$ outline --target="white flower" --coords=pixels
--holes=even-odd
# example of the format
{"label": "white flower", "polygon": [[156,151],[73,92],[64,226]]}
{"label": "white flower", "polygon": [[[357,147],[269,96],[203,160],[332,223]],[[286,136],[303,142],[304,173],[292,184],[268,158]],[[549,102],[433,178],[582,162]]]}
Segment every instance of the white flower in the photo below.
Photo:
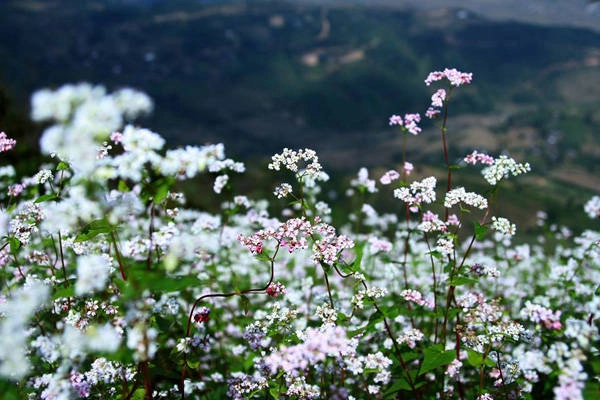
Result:
{"label": "white flower", "polygon": [[514,236],[516,232],[516,225],[510,222],[508,219],[500,217],[498,218],[494,216],[492,219],[492,228],[499,233],[505,236]]}
{"label": "white flower", "polygon": [[106,257],[99,255],[84,255],[77,258],[77,281],[75,287],[75,291],[76,295],[83,295],[103,290],[105,288],[110,272],[110,264]]}
{"label": "white flower", "polygon": [[596,218],[600,218],[600,196],[594,196],[584,205],[584,210],[589,217],[593,219]]}
{"label": "white flower", "polygon": [[529,172],[531,168],[529,163],[517,163],[515,160],[504,155],[502,155],[495,159],[492,165],[482,170],[482,174],[486,180],[491,185],[496,185],[501,180],[510,176],[517,176]]}

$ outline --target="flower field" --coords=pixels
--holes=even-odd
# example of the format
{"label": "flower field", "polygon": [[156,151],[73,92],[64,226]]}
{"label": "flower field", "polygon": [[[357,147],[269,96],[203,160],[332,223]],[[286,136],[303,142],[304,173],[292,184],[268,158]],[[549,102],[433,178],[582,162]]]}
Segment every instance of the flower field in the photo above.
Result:
{"label": "flower field", "polygon": [[[424,83],[431,88],[431,106],[423,113],[392,115],[388,123],[408,147],[425,120],[439,127],[440,162],[445,166],[445,176],[421,176],[407,157],[380,177],[361,167],[344,194],[359,204],[343,224],[332,225],[332,207],[326,194],[329,177],[313,149],[285,149],[274,155],[264,171],[275,183],[271,197],[257,200],[237,191],[233,177],[245,174],[245,164],[227,157],[222,144],[167,149],[163,136],[134,124],[136,118],[153,110],[151,98],[128,87],[109,94],[103,87],[83,84],[40,90],[32,95],[32,119],[48,123],[39,144],[48,161],[31,177],[18,177],[10,164],[0,168],[0,388],[5,399],[439,399],[591,399],[600,397],[598,345],[600,337],[600,230],[575,234],[567,227],[550,225],[542,209],[537,215],[539,235],[530,244],[520,240],[518,228],[509,216],[495,213],[507,180],[516,180],[536,167],[505,154],[487,154],[477,148],[456,162],[447,153],[454,134],[446,128],[454,94],[473,81],[473,74],[447,69],[430,73]],[[212,184],[195,195],[219,195],[220,212],[190,208],[180,188],[199,175],[210,176]],[[454,184],[462,169],[479,170],[488,190],[479,194]],[[390,210],[375,210],[370,201],[374,196],[395,197],[397,206]],[[594,196],[579,213],[600,219],[600,196]],[[18,144],[5,133],[0,134],[0,152],[10,152]]]}

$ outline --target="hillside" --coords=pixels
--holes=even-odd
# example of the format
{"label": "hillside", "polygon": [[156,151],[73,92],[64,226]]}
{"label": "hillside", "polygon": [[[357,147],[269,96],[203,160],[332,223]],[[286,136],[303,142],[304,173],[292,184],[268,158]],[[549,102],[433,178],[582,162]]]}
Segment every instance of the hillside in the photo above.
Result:
{"label": "hillside", "polygon": [[[452,104],[453,117],[449,124],[454,158],[473,148],[494,152],[507,151],[534,164],[536,186],[568,183],[587,194],[599,187],[600,119],[596,111],[600,101],[600,33],[587,29],[490,19],[486,9],[480,14],[460,8],[422,7],[412,11],[380,2],[371,5],[328,2],[326,6],[305,2],[161,2],[4,1],[0,5],[0,78],[13,115],[26,115],[29,94],[40,87],[54,87],[67,82],[87,81],[104,84],[110,89],[126,85],[145,90],[156,101],[156,113],[143,123],[163,134],[174,144],[224,141],[230,154],[245,157],[264,157],[285,146],[293,147],[308,146],[317,149],[330,168],[353,171],[361,165],[390,167],[401,159],[400,137],[386,125],[388,116],[394,113],[425,111],[429,101],[429,90],[421,83],[429,71],[449,66],[474,72],[474,85],[462,91]],[[424,133],[410,142],[409,159],[437,166],[441,165],[439,142],[433,126],[424,124]],[[32,144],[40,127],[23,129]],[[7,129],[5,117],[0,129]]]}

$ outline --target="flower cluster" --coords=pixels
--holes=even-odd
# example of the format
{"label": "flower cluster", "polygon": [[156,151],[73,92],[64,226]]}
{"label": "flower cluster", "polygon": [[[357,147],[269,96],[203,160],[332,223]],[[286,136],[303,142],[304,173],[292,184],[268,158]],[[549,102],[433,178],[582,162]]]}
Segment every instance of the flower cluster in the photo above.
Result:
{"label": "flower cluster", "polygon": [[518,163],[513,159],[504,155],[502,155],[497,158],[487,167],[482,170],[482,174],[485,180],[491,185],[496,185],[500,180],[508,178],[510,176],[517,176],[531,171],[530,163]]}
{"label": "flower cluster", "polygon": [[467,73],[459,71],[453,68],[451,69],[446,68],[444,71],[437,71],[431,72],[425,80],[425,84],[428,86],[433,82],[442,80],[447,79],[451,85],[457,87],[461,86],[465,84],[470,84],[472,80],[472,73]]}
{"label": "flower cluster", "polygon": [[16,140],[8,137],[5,132],[0,132],[0,153],[9,151],[13,149],[15,149],[14,148],[16,144]]}
{"label": "flower cluster", "polygon": [[[279,171],[283,165],[283,167],[295,173],[305,174],[309,177],[315,179],[319,177],[319,174],[322,169],[315,151],[310,149],[301,149],[296,151],[286,148],[284,148],[281,154],[276,154],[272,156],[272,161],[268,166],[269,169]],[[299,165],[300,160],[306,164],[305,170],[301,172]]]}
{"label": "flower cluster", "polygon": [[[528,230],[535,241],[511,240],[517,226],[506,219],[469,209],[488,209],[490,199],[449,183],[445,192],[436,196],[436,177],[406,182],[414,165],[405,162],[401,171],[388,170],[379,181],[383,184],[397,183],[393,196],[407,205],[386,212],[379,209],[386,202],[357,195],[348,206],[355,208],[341,226],[333,225],[331,207],[322,199],[327,193],[315,182],[327,179],[313,150],[285,150],[271,159],[270,170],[291,170],[298,181],[290,207],[275,215],[268,201],[238,193],[232,174],[245,172],[245,164],[226,158],[223,145],[189,146],[169,150],[162,135],[128,123],[152,104],[136,91],[124,90],[109,94],[99,86],[74,85],[34,95],[34,118],[55,120],[42,137],[42,147],[59,152],[30,177],[17,177],[14,167],[0,167],[0,374],[0,385],[6,398],[66,399],[71,398],[242,399],[255,398],[474,398],[581,398],[595,386],[594,353],[600,339],[597,290],[600,279],[600,233],[590,229],[581,232],[548,223],[547,214],[539,213],[537,226]],[[506,177],[527,172],[530,167],[503,156],[496,158],[475,151],[463,159],[466,164],[484,164],[484,175],[494,184]],[[470,74],[449,70],[430,74],[429,83],[448,78],[450,87],[436,93],[433,100],[447,112],[451,91],[471,80]],[[191,193],[206,193],[212,186],[222,203],[198,210],[185,203]],[[347,190],[375,193],[377,186],[364,167]],[[203,173],[216,179],[196,192],[181,182]],[[585,205],[585,213],[597,219],[600,200],[595,196]],[[411,114],[390,121],[407,129],[419,119]],[[78,144],[62,142],[61,134],[72,130],[77,130]],[[292,185],[278,182],[275,196],[291,195]],[[6,149],[15,145],[0,134]],[[461,211],[450,215],[452,206]]]}
{"label": "flower cluster", "polygon": [[482,196],[472,192],[468,192],[462,187],[458,187],[460,188],[453,189],[446,193],[444,204],[445,208],[450,208],[457,204],[462,203],[477,208],[481,209],[485,209],[489,206],[487,200]]}
{"label": "flower cluster", "polygon": [[418,125],[421,120],[420,114],[416,113],[409,113],[404,115],[404,119],[398,115],[392,115],[389,119],[389,126],[400,126],[403,130],[408,132],[414,135],[418,135],[421,131],[421,129]]}
{"label": "flower cluster", "polygon": [[436,198],[436,194],[435,189],[437,181],[436,177],[427,177],[420,181],[415,181],[410,184],[410,187],[402,187],[394,190],[394,197],[399,199],[411,206],[417,206],[424,203],[427,204],[434,202]]}

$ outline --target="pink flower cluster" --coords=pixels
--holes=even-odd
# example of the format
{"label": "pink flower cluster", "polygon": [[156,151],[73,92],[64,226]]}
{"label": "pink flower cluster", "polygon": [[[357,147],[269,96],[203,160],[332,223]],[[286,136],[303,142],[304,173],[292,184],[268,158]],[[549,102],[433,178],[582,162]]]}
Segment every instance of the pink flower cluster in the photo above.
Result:
{"label": "pink flower cluster", "polygon": [[393,126],[397,125],[403,128],[403,130],[407,131],[414,135],[418,135],[421,131],[421,129],[417,124],[422,120],[419,113],[410,114],[405,114],[404,119],[398,115],[392,115],[389,119],[389,125]]}
{"label": "pink flower cluster", "polygon": [[110,140],[117,144],[121,143],[123,139],[123,134],[119,132],[113,132],[110,136]]}
{"label": "pink flower cluster", "polygon": [[[447,78],[451,85],[457,87],[466,84],[470,84],[472,79],[472,73],[466,73],[453,69],[446,68],[444,71],[436,71],[429,73],[429,74],[425,81],[426,85],[429,86],[434,82]],[[426,110],[425,117],[432,119],[437,117],[441,114],[439,108],[443,107],[443,103],[447,98],[447,92],[443,89],[438,89],[431,97],[432,102],[430,107]]]}
{"label": "pink flower cluster", "polygon": [[303,217],[301,218],[293,218],[288,220],[276,228],[269,228],[256,232],[250,236],[238,235],[237,240],[244,245],[254,254],[260,254],[265,240],[276,240],[283,247],[287,247],[290,253],[300,249],[305,249],[309,246],[306,238],[312,233],[312,225]]}
{"label": "pink flower cluster", "polygon": [[494,158],[484,153],[480,153],[476,150],[472,152],[474,153],[468,154],[470,155],[465,156],[464,161],[468,164],[476,165],[478,163],[489,165],[492,165],[494,162]]}
{"label": "pink flower cluster", "polygon": [[202,307],[195,313],[193,318],[196,323],[201,324],[210,320],[210,309],[207,307]]}
{"label": "pink flower cluster", "polygon": [[409,302],[432,309],[434,305],[432,301],[424,299],[422,295],[419,291],[411,289],[407,289],[402,291],[400,295],[404,299]]}
{"label": "pink flower cluster", "polygon": [[445,78],[449,81],[451,85],[456,87],[460,86],[464,84],[470,84],[472,80],[472,73],[465,73],[457,70],[453,68],[451,69],[446,68],[444,71],[434,71],[429,74],[425,81],[426,85],[429,86],[435,81],[439,81]]}
{"label": "pink flower cluster", "polygon": [[286,288],[282,283],[278,282],[271,282],[271,284],[267,287],[266,291],[267,295],[271,296],[272,297],[277,297],[286,293],[287,292]]}
{"label": "pink flower cluster", "polygon": [[523,318],[531,321],[537,323],[541,323],[548,329],[554,330],[558,330],[562,329],[562,325],[560,321],[561,310],[553,311],[540,305],[534,304],[529,301],[527,301],[524,308],[522,309],[520,313]]}
{"label": "pink flower cluster", "polygon": [[354,247],[354,242],[344,235],[337,236],[335,228],[328,224],[322,223],[320,217],[315,217],[313,225],[303,217],[289,219],[278,227],[261,230],[249,236],[239,234],[237,238],[240,243],[244,245],[254,254],[258,254],[262,252],[263,246],[265,240],[276,240],[282,247],[286,247],[290,253],[300,249],[304,249],[308,248],[308,238],[311,237],[315,242],[312,249],[313,253],[312,259],[315,264],[322,262],[330,265],[336,262],[339,255],[342,250]]}
{"label": "pink flower cluster", "polygon": [[8,151],[14,149],[14,148],[16,144],[16,140],[12,139],[13,138],[8,138],[5,132],[0,132],[0,153]]}
{"label": "pink flower cluster", "polygon": [[335,358],[348,355],[353,355],[356,350],[356,341],[346,338],[346,332],[344,328],[337,326],[328,326],[321,329],[307,328],[305,337],[303,343],[296,345],[287,347],[283,347],[277,352],[272,353],[264,359],[265,366],[270,370],[271,374],[276,374],[279,369],[292,376],[298,376],[305,370],[310,367],[314,367],[319,363],[324,361],[327,357],[331,357]]}

